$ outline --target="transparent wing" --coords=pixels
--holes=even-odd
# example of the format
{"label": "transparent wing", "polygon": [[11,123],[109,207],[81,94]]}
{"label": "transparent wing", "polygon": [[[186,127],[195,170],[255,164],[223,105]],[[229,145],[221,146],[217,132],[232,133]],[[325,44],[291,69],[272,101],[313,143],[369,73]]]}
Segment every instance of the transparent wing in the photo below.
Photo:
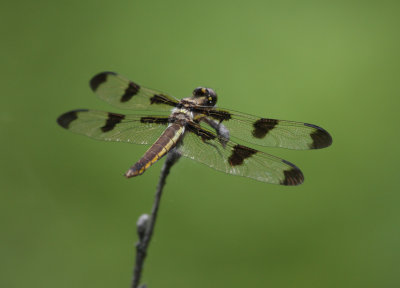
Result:
{"label": "transparent wing", "polygon": [[90,81],[90,85],[93,91],[103,100],[121,109],[144,110],[150,110],[167,111],[176,106],[178,100],[173,97],[155,90],[144,87],[125,78],[124,77],[113,72],[102,72],[94,76]]}
{"label": "transparent wing", "polygon": [[183,143],[179,148],[183,156],[202,163],[217,170],[230,174],[252,178],[259,181],[276,184],[287,185],[298,185],[302,183],[304,179],[302,172],[293,164],[287,161],[271,155],[264,153],[217,136],[214,132],[204,128],[197,124],[192,123],[187,126],[188,129],[183,139]]}
{"label": "transparent wing", "polygon": [[78,134],[82,134],[98,140],[124,142],[139,144],[151,144],[157,140],[158,138],[167,127],[168,123],[168,117],[164,116],[126,115],[100,111],[90,110],[75,110],[62,114],[57,120],[58,124],[64,128]]}
{"label": "transparent wing", "polygon": [[277,147],[300,150],[317,149],[328,147],[332,144],[332,137],[327,131],[322,128],[315,125],[306,123],[257,117],[247,114],[225,109],[214,108],[210,110],[199,108],[196,112],[201,113],[210,118],[222,123],[229,131],[231,137],[237,138],[247,142],[263,146]]}

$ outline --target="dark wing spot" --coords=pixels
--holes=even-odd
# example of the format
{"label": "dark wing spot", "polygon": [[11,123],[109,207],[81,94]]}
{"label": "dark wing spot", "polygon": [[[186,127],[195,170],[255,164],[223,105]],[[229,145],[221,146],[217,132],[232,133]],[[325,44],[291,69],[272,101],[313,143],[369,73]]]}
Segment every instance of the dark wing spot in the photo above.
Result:
{"label": "dark wing spot", "polygon": [[165,104],[171,106],[177,106],[178,102],[170,97],[166,96],[168,95],[160,94],[155,94],[154,96],[150,98],[150,104]]}
{"label": "dark wing spot", "polygon": [[213,133],[202,128],[197,124],[193,123],[189,123],[187,126],[187,127],[189,130],[190,131],[202,138],[203,141],[216,139],[218,137]]}
{"label": "dark wing spot", "polygon": [[285,179],[284,177],[284,179],[280,184],[288,186],[293,186],[301,184],[304,182],[304,176],[300,169],[298,167],[291,163],[285,160],[283,160],[281,161],[288,165],[292,167],[287,170],[283,171]]}
{"label": "dark wing spot", "polygon": [[164,124],[168,124],[169,122],[169,118],[167,117],[154,117],[148,116],[150,117],[141,117],[140,120],[141,123],[149,123]]}
{"label": "dark wing spot", "polygon": [[305,126],[311,127],[317,129],[309,135],[311,136],[311,137],[313,141],[310,145],[311,150],[312,149],[319,149],[327,147],[331,145],[332,143],[332,138],[330,134],[325,130],[322,128],[312,124],[304,123]]}
{"label": "dark wing spot", "polygon": [[57,122],[59,125],[66,129],[68,129],[71,122],[77,119],[78,118],[77,113],[80,112],[86,112],[89,110],[85,109],[81,109],[79,110],[75,110],[65,113],[58,117]]}
{"label": "dark wing spot", "polygon": [[215,134],[212,133],[208,131],[203,129],[199,129],[198,131],[197,129],[197,135],[201,137],[203,141],[210,140],[212,140],[216,138]]}
{"label": "dark wing spot", "polygon": [[274,128],[279,122],[279,120],[274,119],[270,119],[262,118],[258,120],[253,124],[254,130],[252,131],[252,135],[257,138],[261,139],[265,137],[270,130],[274,129]]}
{"label": "dark wing spot", "polygon": [[95,92],[102,83],[106,82],[108,74],[109,75],[117,75],[116,73],[112,72],[101,72],[93,77],[90,81],[90,85],[91,89]]}
{"label": "dark wing spot", "polygon": [[108,113],[108,118],[105,125],[102,128],[101,126],[101,130],[104,132],[107,132],[113,130],[116,125],[122,121],[125,117],[125,115],[113,113]]}
{"label": "dark wing spot", "polygon": [[304,177],[301,171],[293,168],[292,168],[289,170],[284,171],[284,175],[285,177],[283,181],[280,183],[283,185],[290,186],[294,186],[302,184],[304,180]]}
{"label": "dark wing spot", "polygon": [[162,94],[155,94],[154,96],[150,98],[150,103],[153,104],[164,104],[166,100],[164,95]]}
{"label": "dark wing spot", "polygon": [[129,101],[132,97],[138,93],[140,89],[140,86],[137,84],[131,81],[130,81],[128,86],[125,91],[125,92],[122,96],[120,100],[121,102],[125,102]]}
{"label": "dark wing spot", "polygon": [[231,166],[235,166],[243,164],[243,163],[245,159],[250,157],[258,151],[251,148],[237,144],[233,148],[232,153],[228,159],[228,161]]}
{"label": "dark wing spot", "polygon": [[209,110],[199,111],[204,114],[220,121],[221,122],[225,120],[227,120],[231,119],[232,115],[227,111],[218,109],[218,110],[215,109],[211,109]]}

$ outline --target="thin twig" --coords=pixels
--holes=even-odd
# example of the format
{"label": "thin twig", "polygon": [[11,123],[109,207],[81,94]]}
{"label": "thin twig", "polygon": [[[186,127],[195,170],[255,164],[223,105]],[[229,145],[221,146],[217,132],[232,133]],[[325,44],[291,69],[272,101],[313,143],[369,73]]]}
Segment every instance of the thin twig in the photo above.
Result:
{"label": "thin twig", "polygon": [[[169,173],[171,168],[179,159],[181,155],[178,151],[178,149],[174,148],[168,153],[165,161],[161,171],[160,177],[155,196],[155,199],[150,218],[146,213],[140,216],[137,222],[137,231],[139,236],[139,240],[136,244],[136,260],[133,275],[132,288],[137,288],[140,282],[141,275],[143,270],[144,261],[146,257],[147,253],[147,249],[152,236],[155,224],[160,203],[163,189],[165,185],[167,177]],[[147,285],[142,285],[141,287],[145,288]]]}

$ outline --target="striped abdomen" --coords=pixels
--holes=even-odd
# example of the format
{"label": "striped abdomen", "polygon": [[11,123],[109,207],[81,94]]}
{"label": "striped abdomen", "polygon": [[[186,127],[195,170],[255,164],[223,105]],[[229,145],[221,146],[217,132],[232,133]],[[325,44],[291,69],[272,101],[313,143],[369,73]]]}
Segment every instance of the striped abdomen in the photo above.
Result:
{"label": "striped abdomen", "polygon": [[154,163],[160,159],[173,148],[174,148],[183,135],[185,127],[177,123],[174,123],[169,126],[153,145],[149,149],[140,160],[131,167],[124,175],[128,178],[140,175],[144,173],[146,169],[150,167]]}

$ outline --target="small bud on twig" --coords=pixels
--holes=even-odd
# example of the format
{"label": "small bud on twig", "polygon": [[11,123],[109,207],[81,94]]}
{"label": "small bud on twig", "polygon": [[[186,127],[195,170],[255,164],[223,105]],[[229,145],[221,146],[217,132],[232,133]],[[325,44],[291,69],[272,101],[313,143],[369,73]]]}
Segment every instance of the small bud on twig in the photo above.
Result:
{"label": "small bud on twig", "polygon": [[139,238],[140,241],[142,241],[144,236],[147,229],[148,224],[149,216],[148,214],[142,214],[138,219],[137,224],[136,222],[137,227],[137,231]]}

